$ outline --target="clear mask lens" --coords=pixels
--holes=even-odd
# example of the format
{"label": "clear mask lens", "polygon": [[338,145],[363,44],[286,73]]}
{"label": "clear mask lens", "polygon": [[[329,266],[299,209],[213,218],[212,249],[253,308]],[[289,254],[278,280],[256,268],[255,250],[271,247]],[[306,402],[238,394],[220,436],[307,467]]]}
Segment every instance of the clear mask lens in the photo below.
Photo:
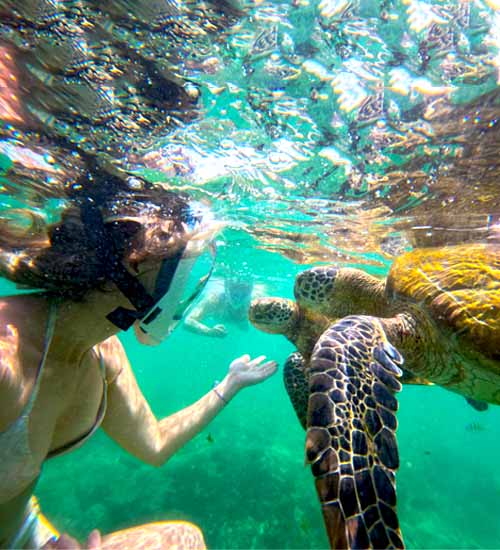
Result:
{"label": "clear mask lens", "polygon": [[176,267],[167,292],[162,296],[151,310],[139,321],[136,333],[140,342],[153,345],[158,344],[170,334],[195,303],[206,284],[213,270],[215,255],[215,247],[212,245],[208,247],[204,246],[202,250],[198,243],[189,243]]}

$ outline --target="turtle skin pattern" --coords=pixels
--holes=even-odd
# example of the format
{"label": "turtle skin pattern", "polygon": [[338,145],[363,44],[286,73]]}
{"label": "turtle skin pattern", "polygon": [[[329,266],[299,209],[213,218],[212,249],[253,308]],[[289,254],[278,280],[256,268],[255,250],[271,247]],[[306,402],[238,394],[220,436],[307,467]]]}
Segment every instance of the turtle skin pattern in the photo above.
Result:
{"label": "turtle skin pattern", "polygon": [[398,405],[394,394],[402,388],[399,380],[403,358],[388,341],[379,319],[367,316],[349,316],[334,324],[320,337],[312,352],[309,379],[309,397],[307,419],[306,456],[311,465],[329,539],[332,548],[404,548],[396,510],[395,472],[400,465],[395,434],[397,423],[395,415]]}
{"label": "turtle skin pattern", "polygon": [[307,427],[307,407],[309,394],[308,383],[306,372],[306,365],[303,356],[298,352],[293,352],[287,359],[284,366],[283,377],[286,390],[301,425],[305,430]]}
{"label": "turtle skin pattern", "polygon": [[[404,548],[396,512],[395,473],[399,464],[396,437],[397,392],[401,389],[401,383],[438,384],[465,396],[468,402],[478,410],[485,410],[488,402],[500,404],[499,376],[500,368],[500,252],[498,245],[489,243],[412,250],[395,260],[386,279],[380,279],[358,269],[318,266],[296,275],[294,291],[296,303],[275,298],[280,315],[271,307],[273,299],[252,306],[250,320],[261,330],[284,335],[296,346],[299,353],[290,356],[285,367],[285,385],[300,422],[307,428],[307,456],[312,468],[330,542],[331,548]],[[303,408],[306,395],[308,399],[307,411]]]}

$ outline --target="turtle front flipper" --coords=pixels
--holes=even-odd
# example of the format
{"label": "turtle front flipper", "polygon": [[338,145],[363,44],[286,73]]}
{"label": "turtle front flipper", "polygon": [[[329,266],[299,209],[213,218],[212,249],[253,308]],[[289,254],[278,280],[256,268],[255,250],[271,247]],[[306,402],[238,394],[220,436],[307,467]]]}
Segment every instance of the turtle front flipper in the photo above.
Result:
{"label": "turtle front flipper", "polygon": [[371,549],[404,548],[396,510],[395,472],[400,464],[395,434],[397,423],[395,415],[398,405],[394,394],[402,388],[400,383],[402,356],[388,341],[380,319],[367,316],[349,316],[334,324],[323,333],[314,348],[311,359],[307,424],[306,454],[316,480],[316,486],[331,547],[337,549]]}
{"label": "turtle front flipper", "polygon": [[305,360],[299,352],[293,352],[286,360],[283,373],[285,387],[300,423],[305,430],[306,424],[307,410],[309,391],[308,383],[305,372]]}

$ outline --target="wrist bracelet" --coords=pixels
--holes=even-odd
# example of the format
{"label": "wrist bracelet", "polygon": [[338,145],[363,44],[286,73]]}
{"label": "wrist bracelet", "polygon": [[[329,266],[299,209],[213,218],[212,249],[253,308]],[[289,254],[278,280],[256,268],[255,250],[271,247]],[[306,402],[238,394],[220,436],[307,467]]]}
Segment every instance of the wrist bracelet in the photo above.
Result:
{"label": "wrist bracelet", "polygon": [[220,382],[216,380],[214,383],[213,390],[219,399],[225,403],[226,404],[228,404],[229,403],[227,399],[216,389],[217,386]]}

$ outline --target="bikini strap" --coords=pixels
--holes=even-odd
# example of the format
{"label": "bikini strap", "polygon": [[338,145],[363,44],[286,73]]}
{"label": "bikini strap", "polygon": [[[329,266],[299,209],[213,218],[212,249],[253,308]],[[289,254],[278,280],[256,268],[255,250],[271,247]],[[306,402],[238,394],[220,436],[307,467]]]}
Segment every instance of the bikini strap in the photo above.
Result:
{"label": "bikini strap", "polygon": [[106,371],[106,367],[103,355],[101,350],[98,345],[99,364],[100,370],[104,383],[107,384]]}
{"label": "bikini strap", "polygon": [[33,388],[29,399],[22,414],[27,415],[30,413],[37,396],[42,378],[42,374],[54,332],[57,316],[57,305],[53,299],[49,303],[49,309],[45,332],[43,352],[38,365],[34,388]]}

